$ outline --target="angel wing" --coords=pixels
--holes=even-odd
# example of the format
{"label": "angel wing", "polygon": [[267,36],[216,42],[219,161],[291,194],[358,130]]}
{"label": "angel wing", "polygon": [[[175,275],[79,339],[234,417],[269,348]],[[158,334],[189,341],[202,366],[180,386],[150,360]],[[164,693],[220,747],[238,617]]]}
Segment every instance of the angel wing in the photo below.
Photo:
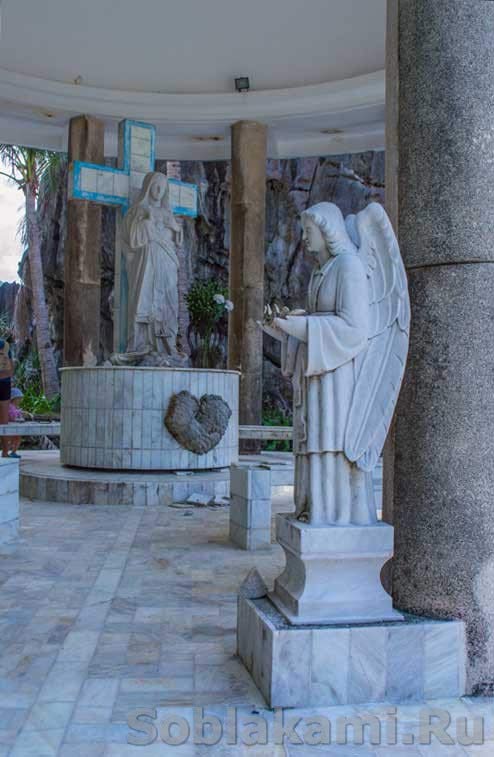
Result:
{"label": "angel wing", "polygon": [[408,349],[410,317],[410,307],[406,274],[396,237],[388,217],[381,205],[374,202],[356,216],[349,216],[346,221],[349,236],[357,246],[366,266],[369,285],[369,311],[370,315],[369,344],[357,366],[357,377],[345,435],[345,453],[349,460],[356,463],[361,470],[371,471],[379,459],[390,425],[403,377]]}

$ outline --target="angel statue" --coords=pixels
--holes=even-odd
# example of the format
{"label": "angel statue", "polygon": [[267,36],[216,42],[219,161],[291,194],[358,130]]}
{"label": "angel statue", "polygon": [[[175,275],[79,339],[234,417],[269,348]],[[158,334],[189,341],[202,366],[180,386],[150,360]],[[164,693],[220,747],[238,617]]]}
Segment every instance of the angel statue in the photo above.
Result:
{"label": "angel statue", "polygon": [[169,201],[169,186],[166,176],[158,172],[150,172],[145,176],[140,194],[125,216],[122,238],[125,256],[129,287],[128,312],[128,337],[127,352],[139,355],[151,354],[171,357],[177,353],[178,312],[179,308],[178,293],[178,283],[179,263],[176,249],[181,243],[182,230],[174,218]]}
{"label": "angel statue", "polygon": [[370,525],[377,521],[372,488],[371,472],[380,457],[397,399],[404,371],[408,348],[410,310],[406,275],[395,234],[383,208],[374,202],[355,216],[344,217],[336,204],[321,202],[302,213],[303,239],[306,247],[317,259],[309,284],[307,310],[278,315],[263,322],[264,330],[282,342],[282,373],[292,378],[294,392],[295,516],[314,525]]}

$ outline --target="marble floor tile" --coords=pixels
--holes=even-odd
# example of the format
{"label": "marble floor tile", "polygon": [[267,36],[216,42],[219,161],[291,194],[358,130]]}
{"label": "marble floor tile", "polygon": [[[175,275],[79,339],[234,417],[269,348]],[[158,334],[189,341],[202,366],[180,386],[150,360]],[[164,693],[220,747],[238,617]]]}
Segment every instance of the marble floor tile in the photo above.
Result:
{"label": "marble floor tile", "polygon": [[[22,501],[20,538],[15,549],[2,554],[0,569],[0,757],[135,757],[198,757],[247,755],[251,757],[302,757],[323,754],[332,757],[450,757],[446,747],[436,746],[436,752],[420,746],[375,747],[367,743],[361,746],[256,745],[227,745],[224,740],[213,748],[189,743],[172,747],[159,740],[146,747],[127,744],[129,713],[146,707],[157,712],[157,725],[167,714],[182,714],[192,724],[194,706],[224,719],[228,708],[238,708],[239,717],[258,712],[271,724],[274,716],[235,654],[236,596],[239,586],[251,568],[256,567],[270,585],[284,563],[283,551],[275,544],[265,553],[249,554],[234,548],[228,541],[228,508],[215,510],[191,508],[191,516],[171,507],[94,506],[88,507]],[[418,734],[420,711],[432,704],[448,710],[453,717],[489,715],[488,700],[467,699],[407,704],[398,708],[398,734]],[[316,713],[332,720],[342,715],[373,714],[383,718],[386,706],[362,704],[354,707],[299,708],[287,714],[304,718]],[[366,692],[365,651],[354,638],[355,686]],[[494,755],[491,743],[484,747],[454,748],[453,756]],[[372,664],[378,671],[380,655],[373,649]],[[321,677],[321,685],[335,687],[333,679]],[[279,509],[275,498],[273,516]],[[288,509],[285,498],[280,509]]]}
{"label": "marble floor tile", "polygon": [[64,730],[58,729],[56,730],[30,731],[22,731],[10,753],[10,757],[57,757],[64,735]]}
{"label": "marble floor tile", "polygon": [[39,702],[34,705],[23,727],[23,731],[32,731],[57,730],[64,729],[71,717],[74,705],[70,702]]}

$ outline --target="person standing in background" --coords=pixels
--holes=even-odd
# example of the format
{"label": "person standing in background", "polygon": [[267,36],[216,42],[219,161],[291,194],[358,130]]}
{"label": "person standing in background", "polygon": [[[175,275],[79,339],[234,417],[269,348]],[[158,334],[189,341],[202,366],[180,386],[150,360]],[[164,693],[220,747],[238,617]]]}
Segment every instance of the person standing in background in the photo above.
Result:
{"label": "person standing in background", "polygon": [[[0,424],[7,424],[9,421],[9,411],[11,391],[11,382],[14,371],[10,341],[12,341],[8,338],[0,338]],[[2,435],[1,439],[2,457],[7,458],[9,454],[9,447],[10,441],[8,437]]]}
{"label": "person standing in background", "polygon": [[[9,422],[14,423],[25,422],[25,416],[23,412],[20,408],[20,403],[24,395],[21,390],[12,386],[9,407]],[[10,445],[9,443],[10,450],[9,457],[17,459],[21,459],[18,450],[22,440],[22,436],[13,436],[9,438]]]}

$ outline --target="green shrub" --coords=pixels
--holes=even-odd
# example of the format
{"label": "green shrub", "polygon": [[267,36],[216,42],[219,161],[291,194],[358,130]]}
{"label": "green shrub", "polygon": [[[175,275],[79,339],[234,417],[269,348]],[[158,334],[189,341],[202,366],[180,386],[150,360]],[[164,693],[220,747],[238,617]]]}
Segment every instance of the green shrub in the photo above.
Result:
{"label": "green shrub", "polygon": [[[272,405],[265,405],[263,409],[263,419],[262,421],[264,426],[285,426],[287,427],[292,425],[292,419],[280,409]],[[289,440],[268,440],[263,443],[263,449],[270,451],[275,451],[288,452],[292,450],[292,442]]]}
{"label": "green shrub", "polygon": [[58,415],[60,411],[60,395],[48,401],[42,390],[40,367],[39,360],[37,352],[33,352],[23,360],[17,363],[13,384],[25,394],[20,404],[22,410],[35,415]]}
{"label": "green shrub", "polygon": [[211,367],[213,352],[211,341],[213,335],[219,326],[220,322],[233,307],[232,303],[227,299],[228,289],[215,279],[209,280],[198,280],[191,287],[187,295],[186,300],[191,326],[199,337],[202,344],[201,351],[201,367],[206,368]]}

